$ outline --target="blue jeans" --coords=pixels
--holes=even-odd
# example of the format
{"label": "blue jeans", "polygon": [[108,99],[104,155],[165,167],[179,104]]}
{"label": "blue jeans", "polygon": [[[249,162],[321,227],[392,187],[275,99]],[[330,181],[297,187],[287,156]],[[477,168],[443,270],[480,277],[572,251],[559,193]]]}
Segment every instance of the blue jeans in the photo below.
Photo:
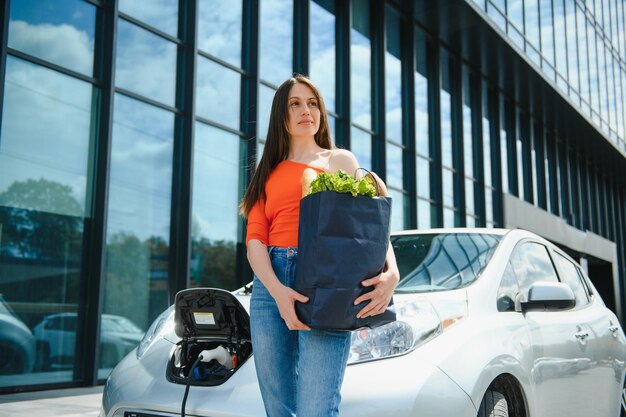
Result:
{"label": "blue jeans", "polygon": [[[261,392],[268,417],[324,417],[337,416],[341,397],[340,390],[350,349],[351,332],[345,331],[328,331],[322,330],[290,331],[281,317],[274,299],[259,279],[255,275],[250,306],[251,334],[255,364]],[[269,247],[269,253],[274,272],[283,284],[293,288],[295,277],[297,248],[289,248]]]}

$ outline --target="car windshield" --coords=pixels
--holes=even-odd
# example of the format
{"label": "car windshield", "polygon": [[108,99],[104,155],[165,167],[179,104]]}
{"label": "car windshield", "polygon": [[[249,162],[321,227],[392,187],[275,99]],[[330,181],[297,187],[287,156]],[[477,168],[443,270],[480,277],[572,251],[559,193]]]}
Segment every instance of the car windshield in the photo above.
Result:
{"label": "car windshield", "polygon": [[424,234],[393,236],[391,239],[400,273],[400,280],[396,288],[396,293],[427,292],[450,290],[465,287],[476,280],[489,261],[495,249],[502,237],[497,235],[472,233],[442,233],[440,234]]}

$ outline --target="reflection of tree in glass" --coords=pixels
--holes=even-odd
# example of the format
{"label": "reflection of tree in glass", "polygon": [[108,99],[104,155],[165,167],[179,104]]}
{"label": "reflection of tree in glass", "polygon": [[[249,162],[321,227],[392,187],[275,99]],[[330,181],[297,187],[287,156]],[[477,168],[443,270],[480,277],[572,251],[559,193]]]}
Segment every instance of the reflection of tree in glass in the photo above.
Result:
{"label": "reflection of tree in glass", "polygon": [[0,194],[0,222],[3,230],[0,250],[2,254],[18,257],[29,258],[47,259],[62,258],[69,253],[80,257],[80,252],[68,251],[65,243],[81,245],[82,232],[82,210],[80,205],[73,196],[71,187],[41,178],[37,180],[15,181],[7,190]]}
{"label": "reflection of tree in glass", "polygon": [[235,278],[236,270],[236,246],[234,242],[225,240],[211,240],[204,238],[192,240],[191,279],[195,281],[196,286],[223,288],[229,290],[235,289],[237,282]]}

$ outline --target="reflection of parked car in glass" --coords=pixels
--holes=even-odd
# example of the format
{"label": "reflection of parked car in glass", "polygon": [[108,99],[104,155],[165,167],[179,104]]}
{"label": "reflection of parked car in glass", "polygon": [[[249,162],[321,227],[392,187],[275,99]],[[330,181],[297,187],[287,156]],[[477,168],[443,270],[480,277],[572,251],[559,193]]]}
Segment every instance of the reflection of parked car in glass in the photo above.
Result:
{"label": "reflection of parked car in glass", "polygon": [[35,342],[34,337],[30,330],[17,316],[0,293],[0,375],[9,375],[13,374],[26,373],[31,371],[34,363],[35,353]]}
{"label": "reflection of parked car in glass", "polygon": [[[46,316],[43,321],[34,327],[33,331],[42,356],[41,361],[44,369],[72,368],[73,364],[76,339],[77,313],[59,313]],[[100,368],[108,368],[112,367],[137,345],[143,336],[142,330],[125,317],[115,315],[103,314],[101,322],[100,361]]]}

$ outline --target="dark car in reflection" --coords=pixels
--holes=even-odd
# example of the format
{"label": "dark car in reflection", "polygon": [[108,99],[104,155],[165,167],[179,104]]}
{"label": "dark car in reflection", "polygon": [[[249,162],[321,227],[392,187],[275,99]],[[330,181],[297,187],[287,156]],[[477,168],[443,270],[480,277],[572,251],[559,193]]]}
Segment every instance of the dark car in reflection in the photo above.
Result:
{"label": "dark car in reflection", "polygon": [[[59,313],[46,316],[33,330],[41,356],[41,361],[43,370],[71,368],[73,366],[76,341],[77,314],[72,312]],[[119,315],[103,314],[101,322],[100,353],[100,368],[111,368],[138,345],[142,338],[144,333],[141,329],[128,319]]]}
{"label": "dark car in reflection", "polygon": [[0,375],[10,375],[31,372],[35,361],[35,339],[29,328],[23,323],[0,294]]}

